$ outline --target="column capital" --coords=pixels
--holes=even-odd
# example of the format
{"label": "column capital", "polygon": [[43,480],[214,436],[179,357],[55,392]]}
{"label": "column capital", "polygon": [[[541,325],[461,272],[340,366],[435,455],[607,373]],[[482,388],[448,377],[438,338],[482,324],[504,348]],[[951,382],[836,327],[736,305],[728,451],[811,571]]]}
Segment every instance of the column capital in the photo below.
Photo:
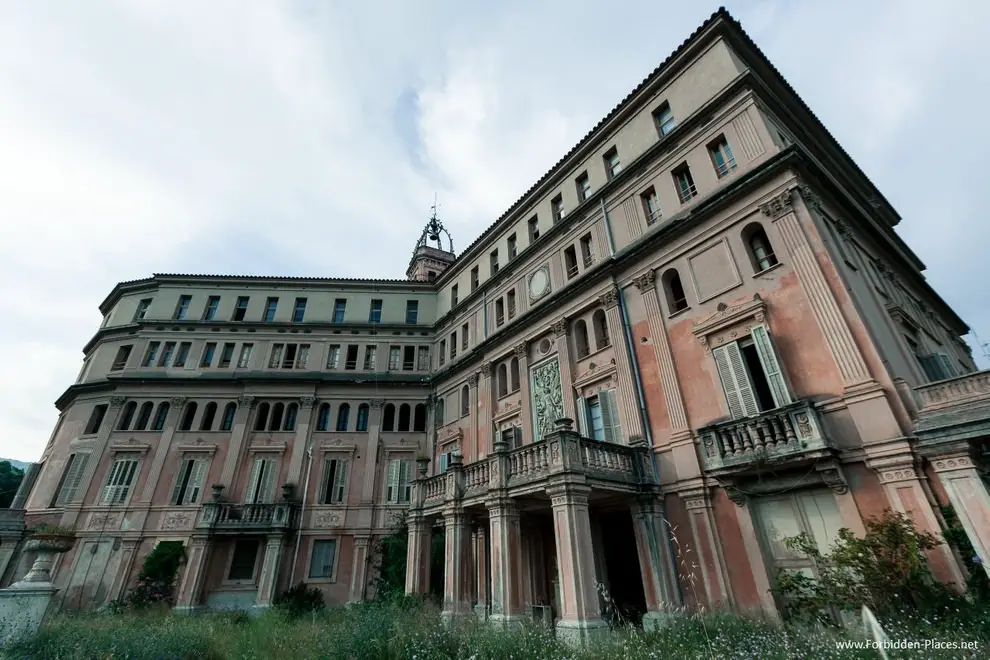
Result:
{"label": "column capital", "polygon": [[940,473],[966,469],[976,469],[977,465],[970,450],[966,450],[953,454],[940,456],[936,458],[930,459],[932,466],[936,473]]}
{"label": "column capital", "polygon": [[528,343],[524,341],[516,345],[515,345],[513,349],[515,357],[521,361],[528,358]]}
{"label": "column capital", "polygon": [[686,509],[692,510],[708,508],[710,505],[710,500],[708,492],[706,488],[695,488],[678,493],[684,502]]}
{"label": "column capital", "polygon": [[109,404],[111,408],[117,408],[122,406],[126,400],[126,397],[122,396],[111,396],[109,400]]}
{"label": "column capital", "polygon": [[473,372],[469,377],[470,386],[471,385],[476,387],[478,385],[480,378],[480,372]]}
{"label": "column capital", "polygon": [[237,402],[239,406],[248,406],[253,408],[256,402],[256,397],[252,395],[242,395],[237,398]]}
{"label": "column capital", "polygon": [[182,406],[186,402],[187,398],[185,397],[173,397],[169,399],[170,404],[174,406]]}
{"label": "column capital", "polygon": [[552,506],[556,507],[567,506],[587,506],[589,496],[591,491],[591,487],[583,484],[563,483],[549,485],[546,490],[551,499]]}
{"label": "column capital", "polygon": [[800,185],[799,192],[802,198],[809,207],[817,211],[821,211],[822,207],[821,200],[808,184]]}
{"label": "column capital", "polygon": [[619,303],[619,293],[618,289],[614,284],[608,289],[598,296],[599,303],[607,310],[617,307]]}
{"label": "column capital", "polygon": [[299,398],[300,406],[303,408],[312,408],[315,402],[315,397],[311,396],[302,396]]}
{"label": "column capital", "polygon": [[762,213],[773,220],[783,217],[792,211],[793,205],[793,196],[791,190],[785,190],[766,202],[759,206]]}
{"label": "column capital", "polygon": [[480,368],[480,372],[481,376],[487,379],[491,377],[492,363],[486,361],[481,364]]}
{"label": "column capital", "polygon": [[370,405],[372,409],[379,410],[384,407],[385,403],[385,399],[379,398],[370,400]]}
{"label": "column capital", "polygon": [[515,501],[508,497],[498,497],[486,501],[485,504],[491,518],[519,518],[519,511]]}
{"label": "column capital", "polygon": [[655,285],[656,271],[652,268],[634,279],[634,283],[641,294],[644,294],[651,290],[655,290]]}
{"label": "column capital", "polygon": [[564,337],[570,334],[570,325],[566,318],[562,318],[552,324],[551,329],[553,333],[556,337]]}

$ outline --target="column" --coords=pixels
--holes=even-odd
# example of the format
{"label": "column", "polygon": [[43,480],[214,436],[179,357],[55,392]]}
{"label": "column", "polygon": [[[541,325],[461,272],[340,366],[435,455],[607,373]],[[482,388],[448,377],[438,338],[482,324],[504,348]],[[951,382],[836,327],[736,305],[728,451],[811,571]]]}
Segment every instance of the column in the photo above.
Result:
{"label": "column", "polygon": [[170,451],[171,442],[177,426],[178,421],[183,414],[186,401],[186,397],[177,397],[169,399],[169,409],[160,439],[156,444],[149,473],[138,502],[150,504],[157,486],[167,457]]}
{"label": "column", "polygon": [[564,417],[574,420],[578,420],[572,376],[572,365],[569,340],[570,332],[569,322],[564,318],[553,324],[552,329],[556,339],[557,349],[559,360],[560,378],[564,412]]}
{"label": "column", "polygon": [[990,578],[990,496],[985,483],[981,477],[968,450],[932,459],[932,464],[958,518],[964,529],[984,570]]}
{"label": "column", "polygon": [[432,522],[420,515],[411,514],[408,518],[408,532],[405,594],[424,594],[429,591],[430,571],[430,554]]}
{"label": "column", "polygon": [[279,535],[269,537],[266,544],[261,573],[259,578],[256,602],[255,608],[269,608],[272,600],[276,595],[278,584],[279,570],[283,552],[283,538]]}
{"label": "column", "polygon": [[491,568],[491,582],[492,622],[504,625],[521,622],[525,618],[523,610],[523,564],[520,521],[519,513],[514,501],[507,497],[499,497],[486,503],[490,518]]}
{"label": "column", "polygon": [[286,483],[297,485],[296,492],[300,498],[304,489],[302,482],[305,478],[303,471],[304,458],[310,441],[310,430],[312,426],[312,419],[315,400],[314,396],[300,396],[299,401],[299,407],[295,435],[292,446],[288,473],[286,479]]}
{"label": "column", "polygon": [[489,563],[488,550],[488,528],[482,524],[474,533],[474,566],[475,612],[479,619],[484,620],[488,617],[488,601],[489,597],[488,580]]}
{"label": "column", "polygon": [[[373,399],[370,403],[367,445],[364,450],[365,454],[365,475],[376,475],[379,468],[379,458],[378,443],[380,434],[382,411],[385,403],[385,399]],[[378,495],[375,491],[376,484],[374,478],[368,478],[363,481],[362,488],[361,502],[365,504],[373,503]],[[414,403],[410,402],[411,409],[410,414],[410,424],[412,424],[412,416],[415,408]],[[356,418],[357,408],[351,410],[351,416]],[[396,425],[398,421],[398,406],[396,406]]]}
{"label": "column", "polygon": [[682,606],[680,594],[676,584],[676,573],[667,540],[668,536],[667,526],[662,514],[661,504],[656,497],[651,496],[639,500],[630,506],[647,610],[643,620],[644,629],[649,630],[661,627],[670,614]]}
{"label": "column", "polygon": [[187,550],[187,558],[176,601],[175,612],[180,613],[190,613],[199,609],[202,596],[202,591],[206,576],[209,559],[209,540],[205,537],[192,537]]}
{"label": "column", "polygon": [[635,284],[642,298],[651,335],[662,387],[671,427],[671,440],[692,435],[686,417],[685,407],[676,371],[655,281],[655,271],[651,269],[646,273],[635,280]]}
{"label": "column", "polygon": [[530,391],[530,381],[528,351],[528,346],[526,342],[522,342],[514,347],[514,353],[519,362],[520,392],[522,404],[521,417],[521,427],[524,445],[534,442],[534,430],[532,426],[532,412],[533,408]]}
{"label": "column", "polygon": [[[109,405],[92,451],[81,479],[82,492],[77,497],[76,501],[84,506],[94,501],[100,488],[100,484],[94,483],[95,474],[102,462],[102,458],[106,453],[110,436],[117,425],[119,416],[126,398],[122,396],[110,396]],[[63,516],[59,524],[63,526],[74,526],[80,510],[68,510]]]}
{"label": "column", "polygon": [[599,302],[605,310],[610,342],[612,346],[617,372],[616,377],[618,393],[617,401],[620,411],[622,429],[626,431],[627,438],[642,437],[644,433],[639,412],[639,400],[634,384],[634,378],[625,341],[624,323],[619,306],[620,290],[614,286],[599,297]]}
{"label": "column", "polygon": [[126,589],[141,541],[134,539],[121,540],[119,566],[110,588],[110,592],[108,596],[108,600],[116,600],[122,598],[125,594]]}
{"label": "column", "polygon": [[248,431],[251,412],[256,406],[256,397],[249,395],[243,395],[236,400],[238,405],[232,430],[230,442],[220,479],[218,483],[224,485],[229,489],[231,498],[238,495],[232,492],[235,486],[234,479],[235,472],[239,465]]}
{"label": "column", "polygon": [[[720,546],[715,537],[712,507],[707,488],[700,488],[680,493],[687,511],[695,554],[699,565],[707,605],[712,608],[722,607],[731,605],[724,572],[724,563]],[[696,600],[699,595],[695,592]]]}
{"label": "column", "polygon": [[601,619],[588,507],[588,496],[591,490],[587,485],[560,484],[547,488],[552,504],[560,586],[560,619],[556,626],[557,635],[571,643],[583,644],[607,630],[607,624]]}
{"label": "column", "polygon": [[479,459],[482,453],[487,456],[492,453],[494,440],[492,436],[492,407],[491,384],[491,363],[486,361],[481,366],[478,384],[478,399],[477,434],[479,441]]}
{"label": "column", "polygon": [[445,564],[443,609],[441,613],[442,619],[448,623],[455,619],[471,613],[470,593],[471,573],[471,531],[467,514],[459,506],[448,508],[443,514],[445,529]]}
{"label": "column", "polygon": [[[483,439],[478,430],[479,402],[478,398],[480,375],[478,372],[474,372],[468,377],[469,389],[469,418],[468,427],[473,437],[473,454],[470,455],[472,461],[477,461],[483,448],[482,444]],[[461,451],[467,455],[464,446]]]}
{"label": "column", "polygon": [[354,536],[354,547],[352,559],[351,582],[348,603],[364,601],[367,576],[368,552],[370,537],[365,535]]}

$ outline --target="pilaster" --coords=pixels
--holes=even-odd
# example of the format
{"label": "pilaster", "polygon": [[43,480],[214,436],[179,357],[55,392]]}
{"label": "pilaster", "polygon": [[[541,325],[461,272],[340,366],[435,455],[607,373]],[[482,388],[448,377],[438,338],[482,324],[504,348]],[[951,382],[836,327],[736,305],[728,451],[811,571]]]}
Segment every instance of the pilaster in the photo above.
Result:
{"label": "pilaster", "polygon": [[236,497],[236,493],[233,493],[235,472],[240,464],[241,458],[243,452],[248,431],[251,412],[256,407],[257,401],[255,397],[250,395],[242,395],[237,400],[237,408],[231,434],[230,442],[219,483],[227,487],[231,496]]}
{"label": "pilaster", "polygon": [[474,447],[474,451],[472,455],[473,460],[478,460],[482,447],[482,440],[478,426],[479,408],[478,401],[480,374],[475,372],[468,377],[469,391],[469,420],[468,427],[472,432]]}
{"label": "pilaster", "polygon": [[680,594],[676,584],[676,573],[667,542],[668,533],[667,524],[663,517],[660,502],[653,496],[641,498],[631,506],[631,510],[636,544],[647,609],[643,622],[645,629],[660,627],[666,618],[682,606]]}
{"label": "pilaster", "polygon": [[[381,468],[379,464],[381,460],[380,442],[380,432],[382,411],[385,403],[384,399],[375,399],[370,402],[368,432],[365,442],[365,470],[364,475],[376,475]],[[373,503],[378,495],[375,491],[376,484],[374,478],[367,478],[362,482],[361,497],[361,503],[367,505]],[[357,412],[356,407],[351,413],[356,416]]]}
{"label": "pilaster", "polygon": [[368,549],[369,550],[370,537],[366,535],[359,535],[354,537],[354,547],[352,557],[351,581],[348,602],[351,603],[363,601],[365,597],[365,589],[367,581]]}
{"label": "pilaster", "polygon": [[193,612],[199,609],[209,560],[210,543],[207,537],[194,536],[190,539],[184,571],[181,580],[174,610],[178,613],[186,613]]}
{"label": "pilaster", "polygon": [[442,620],[449,622],[455,619],[472,613],[470,588],[471,580],[471,533],[468,515],[458,505],[446,509],[443,513],[445,529],[445,564],[443,609],[441,613]]}
{"label": "pilaster", "polygon": [[529,444],[533,442],[534,436],[532,413],[533,406],[531,397],[530,384],[529,355],[528,345],[525,341],[514,347],[514,354],[519,363],[520,393],[524,413],[521,416],[521,427],[524,444]]}
{"label": "pilaster", "polygon": [[181,416],[187,399],[183,397],[174,397],[169,400],[169,409],[159,442],[157,444],[148,475],[140,497],[137,502],[143,504],[150,504],[159,481],[166,460],[170,451],[171,443],[176,429],[177,423]]}
{"label": "pilaster", "polygon": [[478,401],[477,432],[479,452],[479,459],[482,454],[487,455],[493,451],[492,422],[491,363],[486,361],[481,366],[478,384]]}
{"label": "pilaster", "polygon": [[111,584],[108,600],[117,600],[123,598],[127,587],[141,541],[137,539],[126,539],[121,541],[120,556],[118,568]]}
{"label": "pilaster", "polygon": [[[296,430],[290,457],[289,469],[286,479],[287,483],[300,484],[304,478],[303,471],[303,463],[310,440],[310,430],[312,426],[312,421],[315,398],[311,396],[300,396],[299,401],[299,410],[297,418]],[[297,491],[301,494],[302,488]]]}
{"label": "pilaster", "polygon": [[619,306],[621,291],[614,285],[599,297],[599,302],[605,310],[610,343],[613,348],[613,354],[616,365],[616,377],[618,393],[617,402],[620,411],[621,425],[627,438],[643,437],[644,433],[638,406],[639,398],[634,386],[634,377],[625,343],[624,322]]}
{"label": "pilaster", "polygon": [[259,579],[256,603],[255,608],[265,608],[270,607],[272,601],[275,596],[278,585],[279,569],[281,564],[284,542],[282,536],[270,536],[267,540],[261,573]]}
{"label": "pilaster", "polygon": [[408,534],[405,594],[425,594],[429,591],[430,571],[430,552],[432,523],[421,515],[410,515],[408,519]]}
{"label": "pilaster", "polygon": [[566,319],[561,319],[553,324],[552,330],[556,338],[562,397],[565,418],[578,419],[572,372],[572,361],[570,353],[570,325]]}
{"label": "pilaster", "polygon": [[522,539],[519,514],[514,501],[506,497],[499,497],[486,502],[489,513],[491,533],[491,579],[492,583],[491,602],[491,621],[505,625],[523,620]]}
{"label": "pilaster", "polygon": [[482,524],[473,534],[474,566],[475,614],[482,620],[487,619],[489,612],[489,575],[488,528]]}
{"label": "pilaster", "polygon": [[[77,501],[84,506],[93,503],[100,488],[99,484],[94,483],[96,472],[102,463],[108,447],[110,435],[116,427],[126,398],[122,396],[110,396],[108,410],[104,417],[104,422],[101,427],[80,482],[84,491]],[[69,510],[64,514],[60,524],[66,526],[71,526],[75,524],[75,520],[79,513],[77,510]]]}
{"label": "pilaster", "polygon": [[951,504],[971,543],[983,569],[990,578],[990,494],[968,450],[938,457],[931,460],[932,465],[949,499]]}
{"label": "pilaster", "polygon": [[708,489],[703,487],[679,493],[687,510],[695,553],[698,561],[706,597],[710,608],[731,605],[725,574],[725,567],[720,545],[716,539],[712,505]]}

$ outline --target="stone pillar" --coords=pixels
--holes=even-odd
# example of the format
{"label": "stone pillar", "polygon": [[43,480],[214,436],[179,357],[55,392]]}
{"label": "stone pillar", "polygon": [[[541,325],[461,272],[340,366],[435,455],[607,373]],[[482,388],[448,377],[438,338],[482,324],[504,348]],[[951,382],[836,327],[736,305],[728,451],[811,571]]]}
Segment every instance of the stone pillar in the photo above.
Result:
{"label": "stone pillar", "polygon": [[685,407],[679,383],[655,281],[655,273],[652,269],[634,281],[641,295],[657,361],[661,384],[670,422],[672,440],[691,436],[691,431],[687,420]]}
{"label": "stone pillar", "polygon": [[365,597],[365,591],[367,579],[368,549],[369,549],[370,537],[365,535],[354,536],[354,549],[352,559],[351,582],[348,602],[351,603],[363,601]]}
{"label": "stone pillar", "polygon": [[711,501],[706,487],[680,493],[685,505],[690,523],[690,529],[695,553],[700,569],[707,605],[712,608],[722,607],[731,605],[727,584],[720,544],[716,540]]}
{"label": "stone pillar", "polygon": [[298,485],[297,492],[301,495],[304,489],[301,481],[305,479],[304,468],[304,458],[306,454],[306,450],[309,445],[315,399],[313,396],[300,396],[299,401],[299,408],[297,418],[296,429],[289,460],[289,468],[285,482]]}
{"label": "stone pillar", "polygon": [[470,600],[471,568],[471,533],[468,516],[461,507],[448,507],[443,514],[445,529],[445,564],[443,609],[441,613],[442,619],[448,623],[454,619],[468,615],[472,612]]}
{"label": "stone pillar", "polygon": [[[481,455],[483,439],[478,429],[479,403],[478,395],[479,391],[480,373],[474,372],[468,377],[469,389],[469,405],[468,403],[469,415],[468,428],[473,438],[474,449],[470,460],[477,461]],[[463,445],[460,451],[464,452]]]}
{"label": "stone pillar", "polygon": [[474,532],[474,566],[475,612],[479,619],[484,620],[488,617],[489,589],[488,581],[489,575],[488,529],[483,524]]}
{"label": "stone pillar", "polygon": [[572,365],[569,340],[570,334],[569,322],[564,318],[553,324],[552,329],[556,338],[562,397],[563,401],[564,417],[574,420],[578,419],[572,375]]}
{"label": "stone pillar", "polygon": [[983,569],[990,578],[990,494],[968,450],[937,457],[931,461],[939,480],[942,485],[959,520],[965,530]]}
{"label": "stone pillar", "polygon": [[256,603],[255,607],[260,609],[270,607],[272,599],[277,595],[279,573],[284,545],[283,538],[279,535],[269,537],[266,544],[261,573],[259,579]]}
{"label": "stone pillar", "polygon": [[520,416],[523,444],[533,443],[535,437],[534,433],[532,415],[533,406],[530,391],[530,382],[528,348],[526,341],[514,346],[514,352],[519,364],[520,392],[522,407]]}
{"label": "stone pillar", "polygon": [[184,571],[180,583],[174,611],[178,613],[190,613],[199,609],[202,597],[202,591],[206,576],[210,555],[209,551],[210,545],[207,537],[192,537],[187,549],[187,557]]}
{"label": "stone pillar", "polygon": [[639,410],[639,401],[634,382],[634,377],[625,341],[623,317],[619,308],[619,299],[621,292],[614,285],[599,297],[599,302],[605,310],[610,343],[612,347],[616,366],[617,398],[621,421],[621,426],[628,439],[644,436]]}
{"label": "stone pillar", "polygon": [[523,606],[522,541],[519,513],[514,501],[507,497],[498,497],[487,502],[490,520],[492,608],[491,620],[502,625],[521,622],[524,618]]}
{"label": "stone pillar", "polygon": [[[365,475],[374,475],[378,473],[379,467],[380,453],[378,449],[379,444],[382,412],[385,403],[385,399],[373,399],[370,403],[369,416],[368,435],[365,453]],[[373,503],[378,495],[375,491],[376,484],[374,478],[368,478],[363,481],[362,486],[361,502],[365,504]],[[415,406],[410,402],[410,424],[412,424]],[[396,426],[398,421],[398,405],[396,411]],[[351,414],[356,416],[357,412],[356,407]]]}
{"label": "stone pillar", "polygon": [[608,629],[601,617],[597,588],[588,503],[591,487],[564,483],[548,487],[547,491],[552,503],[560,585],[560,618],[556,625],[557,635],[571,643],[584,644]]}
{"label": "stone pillar", "polygon": [[641,499],[633,504],[631,510],[636,544],[647,609],[643,619],[644,630],[661,627],[670,614],[682,606],[679,590],[676,585],[676,573],[667,541],[668,530],[663,517],[660,503],[655,496]]}
{"label": "stone pillar", "polygon": [[115,600],[124,597],[141,541],[137,539],[121,540],[119,567],[111,585],[108,600]]}
{"label": "stone pillar", "polygon": [[236,486],[234,482],[236,469],[240,466],[240,461],[249,429],[251,411],[255,409],[257,402],[255,396],[245,395],[237,399],[238,406],[232,428],[230,441],[219,483],[227,487],[230,496],[236,499],[238,494],[234,492]]}
{"label": "stone pillar", "polygon": [[492,435],[492,413],[491,364],[486,361],[481,366],[478,384],[478,399],[477,432],[479,451],[479,458],[483,455],[488,456],[493,450],[494,439]]}
{"label": "stone pillar", "polygon": [[430,571],[430,555],[432,522],[421,515],[410,515],[408,519],[408,537],[405,594],[424,594],[429,591]]}
{"label": "stone pillar", "polygon": [[184,407],[187,401],[186,397],[174,397],[169,400],[169,411],[162,432],[160,440],[156,443],[150,469],[138,502],[150,505],[156,489],[164,467],[165,462],[171,449],[171,442],[180,419],[184,412]]}
{"label": "stone pillar", "polygon": [[[122,396],[111,396],[109,400],[109,406],[99,433],[80,481],[76,502],[84,506],[94,503],[100,491],[101,485],[94,482],[94,478],[108,447],[110,435],[116,427],[126,398]],[[61,520],[60,525],[68,527],[75,526],[80,510],[72,509],[66,511]]]}

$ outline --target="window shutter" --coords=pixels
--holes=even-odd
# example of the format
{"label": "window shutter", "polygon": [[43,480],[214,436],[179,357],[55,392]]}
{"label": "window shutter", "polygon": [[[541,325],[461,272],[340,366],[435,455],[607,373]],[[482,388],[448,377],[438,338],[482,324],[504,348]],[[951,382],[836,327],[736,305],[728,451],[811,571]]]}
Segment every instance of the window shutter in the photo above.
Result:
{"label": "window shutter", "polygon": [[390,460],[388,464],[388,475],[386,485],[386,500],[390,503],[394,503],[398,501],[399,472],[400,466],[399,461],[395,460]]}
{"label": "window shutter", "polygon": [[740,350],[737,343],[733,343],[713,349],[712,354],[715,360],[718,372],[730,413],[732,418],[741,418],[758,414],[758,409],[753,391],[748,378]]}
{"label": "window shutter", "polygon": [[195,459],[193,462],[193,467],[186,493],[186,502],[190,504],[194,504],[198,502],[200,498],[208,464],[205,459]]}
{"label": "window shutter", "polygon": [[587,405],[584,397],[578,397],[577,401],[578,431],[582,437],[590,437]]}
{"label": "window shutter", "polygon": [[259,503],[271,503],[273,499],[274,484],[276,475],[275,472],[275,461],[271,459],[263,459],[262,483],[261,488]]}
{"label": "window shutter", "polygon": [[603,419],[605,441],[615,443],[622,443],[621,425],[619,418],[615,395],[615,390],[604,390],[599,395],[599,401]]}
{"label": "window shutter", "polygon": [[176,480],[172,492],[170,500],[173,505],[181,505],[184,503],[179,500],[181,492],[184,478],[190,468],[191,459],[184,459],[181,464],[180,470],[178,471]]}
{"label": "window shutter", "polygon": [[256,496],[257,496],[259,476],[263,467],[264,459],[256,458],[253,464],[252,468],[245,492],[245,503],[250,504],[257,501]]}
{"label": "window shutter", "polygon": [[89,453],[77,453],[70,456],[70,461],[62,487],[56,501],[56,506],[72,503],[79,486],[85,469],[89,459]]}
{"label": "window shutter", "polygon": [[400,460],[400,481],[399,486],[400,490],[399,495],[399,502],[408,502],[411,496],[410,475],[412,462],[408,460]]}
{"label": "window shutter", "polygon": [[334,493],[333,494],[335,503],[339,503],[344,502],[346,498],[347,482],[347,476],[348,462],[344,460],[338,460],[337,465]]}
{"label": "window shutter", "polygon": [[439,458],[440,458],[439,465],[440,469],[440,473],[445,473],[447,469],[449,461],[449,453],[442,453]]}
{"label": "window shutter", "polygon": [[324,462],[323,472],[319,494],[319,503],[323,504],[327,504],[331,503],[331,498],[332,494],[331,490],[333,482],[332,478],[334,470],[334,463],[333,459],[326,458]]}
{"label": "window shutter", "polygon": [[511,446],[514,450],[522,446],[523,439],[521,427],[515,426],[512,429],[512,441]]}
{"label": "window shutter", "polygon": [[789,390],[766,325],[755,325],[751,330],[751,334],[766,376],[770,386],[775,403],[778,407],[786,405],[792,402]]}
{"label": "window shutter", "polygon": [[950,358],[944,354],[940,353],[936,355],[940,361],[943,373],[943,378],[953,378],[957,376],[956,370]]}

